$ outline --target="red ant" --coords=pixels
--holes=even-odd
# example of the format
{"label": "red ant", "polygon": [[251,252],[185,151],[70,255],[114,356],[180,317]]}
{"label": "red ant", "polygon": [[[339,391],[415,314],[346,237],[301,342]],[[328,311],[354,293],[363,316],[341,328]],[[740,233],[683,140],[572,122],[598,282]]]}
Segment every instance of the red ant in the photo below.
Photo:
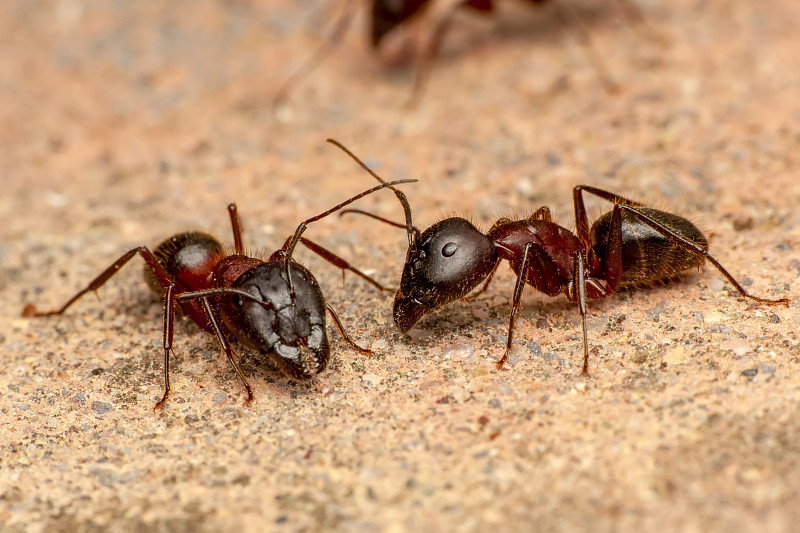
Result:
{"label": "red ant", "polygon": [[[773,300],[752,295],[708,252],[708,241],[696,226],[681,216],[652,208],[596,187],[580,185],[573,188],[576,229],[574,233],[552,221],[549,207],[543,206],[525,220],[502,218],[496,221],[487,234],[483,234],[464,218],[452,217],[436,223],[421,233],[412,224],[409,204],[402,193],[395,191],[404,207],[406,225],[398,224],[364,211],[349,209],[340,213],[357,212],[408,231],[409,246],[399,288],[394,299],[393,317],[400,330],[406,332],[423,316],[467,295],[485,279],[484,285],[472,298],[485,292],[501,260],[507,260],[517,277],[513,294],[505,352],[496,364],[498,369],[502,368],[511,351],[515,318],[521,306],[521,297],[526,283],[548,296],[564,294],[570,302],[578,303],[583,329],[583,375],[588,375],[588,346],[586,324],[586,299],[604,299],[619,290],[648,286],[672,279],[684,271],[707,260],[729,281],[741,296],[763,304],[788,305],[788,298]],[[590,229],[583,198],[584,191],[614,204],[613,210],[597,219]],[[381,182],[386,183],[351,153],[350,154],[363,168]]]}
{"label": "red ant", "polygon": [[[377,52],[386,38],[400,27],[409,24],[438,2],[431,0],[371,0],[369,37],[371,49]],[[421,92],[440,47],[457,9],[464,8],[487,14],[493,14],[497,0],[441,0],[442,7],[436,5],[439,12],[430,38],[423,51],[409,103],[415,102]],[[552,3],[561,26],[574,31],[581,46],[604,87],[610,93],[617,92],[618,86],[611,78],[603,60],[593,47],[588,33],[582,24],[580,18],[573,8],[562,0],[527,0],[533,4]],[[308,74],[340,43],[352,20],[353,8],[347,7],[345,12],[340,16],[329,39],[285,82],[274,98],[273,104],[275,108],[285,101],[292,86]],[[644,17],[631,0],[617,0],[625,17],[637,24],[644,24]]]}
{"label": "red ant", "polygon": [[241,226],[235,204],[228,205],[234,240],[234,251],[230,255],[213,236],[198,232],[179,233],[163,242],[153,251],[143,246],[128,251],[57,310],[38,312],[33,304],[26,304],[23,316],[60,315],[87,292],[96,291],[133,257],[139,254],[145,262],[145,277],[154,291],[165,294],[163,339],[165,392],[153,410],[165,405],[171,389],[169,373],[173,341],[174,306],[177,301],[180,310],[204,330],[215,335],[246,389],[248,405],[254,398],[252,389],[235,359],[228,337],[232,336],[243,345],[264,354],[287,376],[301,380],[309,379],[324,370],[330,358],[330,350],[325,321],[326,308],[344,340],[359,353],[372,354],[370,350],[360,347],[350,338],[333,308],[326,303],[318,282],[310,271],[291,258],[298,241],[337,267],[350,271],[382,290],[388,290],[341,258],[317,244],[301,237],[308,224],[323,218],[365,196],[387,187],[417,180],[405,179],[379,185],[354,196],[330,209],[301,223],[291,238],[266,261],[244,255]]}

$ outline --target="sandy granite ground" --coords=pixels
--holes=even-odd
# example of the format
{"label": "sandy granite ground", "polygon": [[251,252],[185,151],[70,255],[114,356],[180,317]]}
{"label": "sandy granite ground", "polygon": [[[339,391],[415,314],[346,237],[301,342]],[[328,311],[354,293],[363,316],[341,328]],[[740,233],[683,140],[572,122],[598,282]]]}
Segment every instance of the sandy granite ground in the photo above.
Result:
{"label": "sandy granite ground", "polygon": [[[271,100],[283,81],[315,50],[331,27],[337,3],[288,0],[105,1],[6,0],[0,10],[0,300],[0,528],[4,531],[671,531],[793,531],[800,520],[800,387],[800,4],[793,1],[637,0],[652,29],[626,24],[614,2],[571,0],[621,90],[613,96],[604,91],[571,30],[550,11],[503,1],[497,18],[459,17],[417,108],[406,108],[412,70],[389,70],[368,50],[363,7],[340,47],[274,111]],[[340,139],[387,178],[419,178],[406,188],[418,226],[426,227],[448,213],[467,214],[485,229],[499,216],[550,205],[564,226],[573,227],[571,187],[583,182],[680,211],[710,234],[712,253],[755,294],[792,299],[789,308],[746,303],[710,266],[663,287],[617,295],[590,305],[591,377],[580,377],[580,328],[575,305],[526,291],[510,364],[500,372],[491,364],[502,352],[514,275],[503,265],[491,289],[476,301],[453,304],[402,335],[391,321],[391,298],[299,248],[297,258],[312,269],[355,340],[378,352],[371,358],[353,352],[329,326],[334,354],[329,370],[310,383],[296,383],[276,373],[261,357],[239,349],[257,401],[243,408],[244,390],[212,338],[187,321],[177,323],[172,398],[159,413],[151,409],[162,392],[161,306],[142,281],[139,260],[61,317],[33,319],[20,316],[28,301],[45,308],[59,305],[126,250],[193,228],[231,240],[225,204],[237,201],[252,254],[276,250],[300,221],[375,183],[325,140]],[[387,284],[396,286],[407,243],[403,232],[362,217],[320,220],[307,234]],[[401,218],[394,196],[380,192],[359,205],[390,218]],[[609,208],[593,200],[592,219]]]}

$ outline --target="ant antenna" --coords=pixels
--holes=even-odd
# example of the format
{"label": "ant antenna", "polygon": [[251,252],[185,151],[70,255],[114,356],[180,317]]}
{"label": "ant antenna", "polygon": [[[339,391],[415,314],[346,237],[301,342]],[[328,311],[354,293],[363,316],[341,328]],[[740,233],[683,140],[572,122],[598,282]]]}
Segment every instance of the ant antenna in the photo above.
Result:
{"label": "ant antenna", "polygon": [[307,227],[311,223],[321,219],[362,198],[384,188],[390,188],[394,190],[396,195],[400,192],[392,186],[407,183],[419,181],[415,179],[402,179],[389,182],[385,182],[381,179],[381,185],[375,186],[356,195],[328,210],[320,214],[305,220],[299,224],[293,236],[284,246],[284,257],[285,271],[289,287],[293,295],[293,286],[290,273],[290,269],[291,257],[296,246]]}
{"label": "ant antenna", "polygon": [[[409,249],[412,249],[419,237],[419,230],[413,224],[411,210],[406,195],[401,191],[394,187],[390,187],[394,192],[396,196],[403,206],[406,222],[406,228],[408,236],[409,245]],[[370,168],[358,157],[341,143],[334,139],[328,137],[327,142],[331,143],[339,148],[352,158],[356,163],[382,184],[388,183]]]}

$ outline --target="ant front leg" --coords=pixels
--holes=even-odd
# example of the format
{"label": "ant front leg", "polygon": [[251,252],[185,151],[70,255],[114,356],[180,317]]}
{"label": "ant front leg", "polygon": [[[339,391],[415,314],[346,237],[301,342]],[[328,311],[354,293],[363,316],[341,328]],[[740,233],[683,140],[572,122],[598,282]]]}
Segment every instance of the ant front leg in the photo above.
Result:
{"label": "ant front leg", "polygon": [[558,268],[542,247],[538,243],[528,242],[525,247],[517,270],[517,279],[512,299],[512,305],[509,318],[509,326],[506,346],[503,356],[496,363],[497,370],[502,369],[509,356],[512,347],[515,318],[521,307],[521,299],[526,281],[546,294],[553,295],[559,293],[560,283],[558,276]]}
{"label": "ant front leg", "polygon": [[[229,295],[236,295],[262,304],[262,300],[245,291],[228,288],[220,288],[218,289],[211,289],[182,293],[176,296],[175,300],[179,303],[197,299],[200,299],[211,326],[222,348],[244,386],[248,396],[244,403],[246,407],[253,401],[254,397],[251,387],[238,364],[235,360],[231,346],[224,333],[214,310],[207,299],[212,296]],[[172,328],[172,318],[170,315],[169,320],[169,327]],[[165,333],[167,328],[167,318],[165,315]],[[169,357],[166,352],[166,340],[165,342],[165,357]],[[162,401],[166,399],[166,394]],[[166,391],[169,392],[169,386]],[[165,368],[167,363],[165,360]]]}
{"label": "ant front leg", "polygon": [[[463,301],[473,301],[487,291],[499,265],[499,260],[498,262],[488,276],[480,289],[469,295],[461,299]],[[529,216],[528,216],[526,220],[535,220],[548,222],[552,222],[552,217],[551,212],[548,206],[542,206]],[[495,226],[511,221],[509,218],[500,218],[495,224]]]}
{"label": "ant front leg", "polygon": [[24,308],[22,314],[27,317],[37,317],[55,315],[61,315],[79,299],[88,292],[98,290],[132,258],[138,254],[142,257],[147,265],[153,272],[158,282],[165,290],[173,282],[161,266],[152,252],[146,247],[142,246],[130,250],[118,259],[104,271],[93,280],[83,289],[78,292],[58,309],[42,312],[38,311],[34,305],[29,303]]}
{"label": "ant front leg", "polygon": [[355,350],[362,354],[370,356],[374,355],[374,352],[366,348],[364,348],[355,343],[345,330],[342,323],[334,309],[330,305],[326,303],[326,307],[330,315],[340,334],[347,343]]}

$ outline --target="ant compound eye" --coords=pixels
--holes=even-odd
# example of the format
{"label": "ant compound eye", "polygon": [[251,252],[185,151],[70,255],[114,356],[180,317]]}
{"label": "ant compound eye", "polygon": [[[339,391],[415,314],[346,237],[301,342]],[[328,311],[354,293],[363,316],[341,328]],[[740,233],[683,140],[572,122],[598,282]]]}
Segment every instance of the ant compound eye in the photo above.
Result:
{"label": "ant compound eye", "polygon": [[442,255],[445,257],[450,257],[454,255],[458,248],[457,244],[453,242],[448,242],[450,243],[445,244],[441,251]]}

